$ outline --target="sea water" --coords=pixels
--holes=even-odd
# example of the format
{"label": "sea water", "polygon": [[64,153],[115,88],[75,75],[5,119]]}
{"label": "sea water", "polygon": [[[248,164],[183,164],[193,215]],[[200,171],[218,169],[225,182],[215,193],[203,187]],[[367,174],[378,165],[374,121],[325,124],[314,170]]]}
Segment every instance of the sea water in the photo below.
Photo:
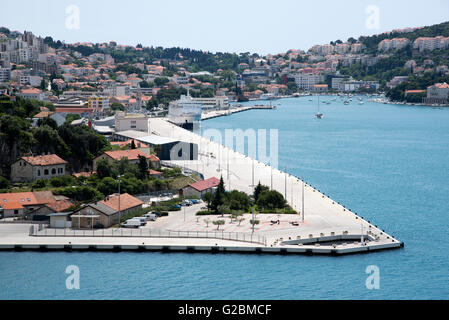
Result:
{"label": "sea water", "polygon": [[[350,105],[344,105],[341,99],[319,106],[324,119],[313,119],[317,109],[317,100],[302,97],[276,100],[276,110],[253,110],[202,122],[202,131],[209,129],[278,129],[279,143],[279,168],[306,180],[312,185],[405,243],[404,249],[337,257],[223,254],[155,253],[41,252],[0,252],[0,299],[448,299],[449,293],[449,108],[440,108],[378,104],[367,100],[360,106],[355,99]],[[66,268],[71,265],[78,266],[80,273],[80,290],[68,290]],[[379,289],[367,286],[367,266],[379,267]],[[322,97],[320,101],[330,101],[333,97]]]}

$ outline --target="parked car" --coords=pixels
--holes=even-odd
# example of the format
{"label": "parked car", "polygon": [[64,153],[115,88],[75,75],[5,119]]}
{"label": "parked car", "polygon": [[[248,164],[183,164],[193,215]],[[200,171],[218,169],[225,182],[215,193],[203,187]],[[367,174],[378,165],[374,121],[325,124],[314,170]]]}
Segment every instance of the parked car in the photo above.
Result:
{"label": "parked car", "polygon": [[147,213],[149,214],[145,214],[144,217],[147,219],[145,220],[152,221],[156,221],[156,220],[158,217],[153,213]]}
{"label": "parked car", "polygon": [[193,203],[194,204],[199,204],[200,202],[200,200],[196,199],[190,199],[189,201]]}
{"label": "parked car", "polygon": [[161,217],[162,215],[162,213],[160,212],[153,212],[154,215],[156,215],[156,217]]}
{"label": "parked car", "polygon": [[141,224],[141,226],[145,226],[147,222],[147,219],[144,217],[135,217],[129,220],[135,220],[140,222]]}
{"label": "parked car", "polygon": [[181,204],[181,206],[191,206],[192,204],[193,203],[188,200],[184,200]]}
{"label": "parked car", "polygon": [[93,228],[96,229],[104,229],[104,225],[100,223],[98,223],[94,225]]}
{"label": "parked car", "polygon": [[138,220],[128,219],[130,220],[128,220],[120,226],[122,226],[124,228],[139,228],[141,226],[141,222]]}

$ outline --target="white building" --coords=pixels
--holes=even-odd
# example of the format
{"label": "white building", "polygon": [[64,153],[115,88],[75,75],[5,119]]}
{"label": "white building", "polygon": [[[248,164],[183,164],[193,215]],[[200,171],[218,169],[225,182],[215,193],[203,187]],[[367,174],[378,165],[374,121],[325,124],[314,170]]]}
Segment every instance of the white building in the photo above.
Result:
{"label": "white building", "polygon": [[9,68],[1,68],[0,66],[0,82],[6,82],[10,81],[11,77],[11,69]]}
{"label": "white building", "polygon": [[410,40],[406,38],[394,38],[392,39],[385,39],[381,41],[378,45],[378,50],[381,51],[388,51],[393,49],[398,50],[403,48],[410,44]]}
{"label": "white building", "polygon": [[431,51],[432,51],[436,49],[444,49],[449,47],[449,37],[446,37],[438,36],[436,37],[420,37],[415,40],[413,44],[413,48],[418,50],[421,52],[426,50]]}
{"label": "white building", "polygon": [[41,91],[41,90],[34,88],[30,88],[28,89],[24,89],[17,95],[20,97],[24,99],[30,99],[39,100],[41,101],[46,100],[46,94]]}
{"label": "white building", "polygon": [[296,74],[291,74],[289,77],[294,79],[295,83],[297,84],[298,88],[306,90],[311,90],[313,86],[314,85],[324,81],[324,76],[320,74],[310,73],[294,73]]}
{"label": "white building", "polygon": [[448,103],[449,93],[449,84],[445,83],[437,83],[427,88],[427,98],[424,98],[424,103],[435,104],[433,103],[442,104],[446,104]]}
{"label": "white building", "polygon": [[149,119],[146,114],[136,113],[117,112],[115,116],[115,128],[116,132],[131,130],[141,131],[144,132],[149,132]]}
{"label": "white building", "polygon": [[39,76],[23,75],[21,75],[19,81],[21,85],[30,85],[34,87],[36,87],[40,86],[41,83],[43,78]]}

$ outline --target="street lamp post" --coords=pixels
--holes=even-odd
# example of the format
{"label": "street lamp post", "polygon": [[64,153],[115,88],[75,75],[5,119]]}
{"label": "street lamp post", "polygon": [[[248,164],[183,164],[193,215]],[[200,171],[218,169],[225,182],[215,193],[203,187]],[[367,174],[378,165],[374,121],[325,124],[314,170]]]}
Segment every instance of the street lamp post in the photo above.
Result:
{"label": "street lamp post", "polygon": [[287,200],[287,174],[286,169],[287,171],[287,167],[286,165],[284,171],[285,169],[285,200]]}
{"label": "street lamp post", "polygon": [[304,177],[302,177],[302,222],[304,222],[304,214],[305,216],[304,207]]}
{"label": "street lamp post", "polygon": [[120,190],[121,192],[120,188],[121,178],[122,177],[124,176],[120,175],[118,177],[118,208],[119,224],[119,228],[121,228],[121,218],[120,201]]}

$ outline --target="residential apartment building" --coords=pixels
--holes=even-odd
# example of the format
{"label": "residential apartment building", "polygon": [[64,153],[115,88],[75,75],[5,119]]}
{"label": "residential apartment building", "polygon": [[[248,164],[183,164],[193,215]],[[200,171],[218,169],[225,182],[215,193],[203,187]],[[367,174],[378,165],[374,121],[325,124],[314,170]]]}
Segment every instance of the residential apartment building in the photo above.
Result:
{"label": "residential apartment building", "polygon": [[421,37],[416,39],[413,44],[413,48],[418,50],[421,52],[426,50],[431,51],[435,50],[436,49],[444,49],[449,47],[449,37],[446,37],[438,36],[436,37]]}
{"label": "residential apartment building", "polygon": [[106,97],[92,96],[88,98],[88,107],[94,110],[94,112],[100,113],[104,113],[108,111],[110,107],[109,103],[109,99]]}
{"label": "residential apartment building", "polygon": [[313,86],[313,85],[318,84],[324,81],[324,77],[322,74],[312,73],[293,73],[295,74],[290,74],[289,78],[293,78],[298,87],[299,88],[305,90],[311,90]]}
{"label": "residential apartment building", "polygon": [[11,69],[9,68],[4,68],[0,67],[0,82],[7,82],[11,80]]}
{"label": "residential apartment building", "polygon": [[388,51],[393,49],[398,50],[403,48],[410,44],[410,40],[406,38],[394,38],[392,39],[385,39],[381,41],[378,45],[378,50],[381,51]]}
{"label": "residential apartment building", "polygon": [[39,89],[35,88],[27,88],[29,89],[24,89],[17,95],[20,97],[24,99],[32,99],[42,101],[46,100],[47,96],[46,94]]}
{"label": "residential apartment building", "polygon": [[427,97],[423,99],[423,103],[434,104],[447,104],[449,101],[448,102],[449,92],[449,84],[445,83],[437,83],[427,88]]}

